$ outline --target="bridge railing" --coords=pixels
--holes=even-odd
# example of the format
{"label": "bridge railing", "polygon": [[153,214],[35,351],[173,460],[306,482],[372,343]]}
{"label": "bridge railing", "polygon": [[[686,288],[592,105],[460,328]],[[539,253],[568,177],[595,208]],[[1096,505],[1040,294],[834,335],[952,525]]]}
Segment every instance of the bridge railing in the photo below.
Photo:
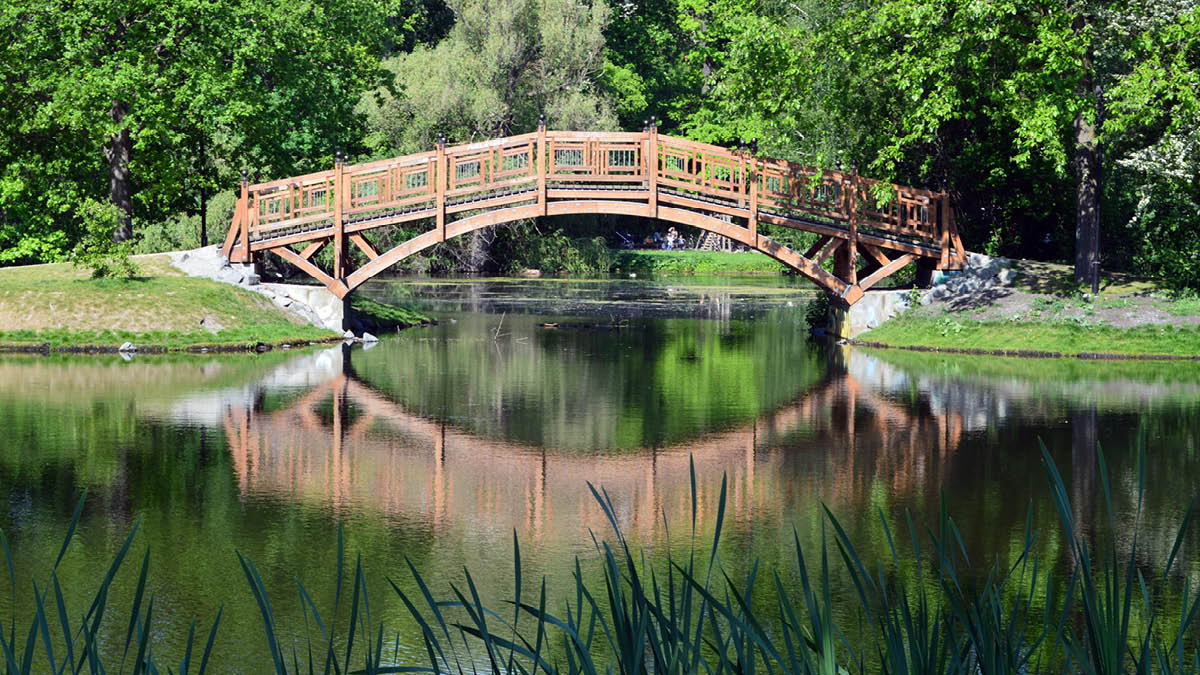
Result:
{"label": "bridge railing", "polygon": [[[556,200],[623,200],[644,204],[647,215],[658,215],[659,204],[716,216],[746,231],[740,240],[756,241],[759,221],[811,230],[833,239],[852,242],[852,253],[862,237],[917,255],[940,254],[940,266],[953,266],[963,253],[947,194],[896,185],[883,186],[854,172],[823,170],[761,156],[744,149],[729,149],[659,134],[653,126],[643,133],[550,131],[541,126],[537,132],[478,143],[450,146],[440,143],[436,150],[349,166],[339,158],[331,170],[251,185],[245,178],[224,252],[229,258],[249,261],[253,252],[304,242],[332,241],[341,252],[344,238],[369,228],[433,218],[444,238],[446,222],[470,212],[521,204],[545,205]],[[301,255],[307,259],[316,249],[311,247]]]}

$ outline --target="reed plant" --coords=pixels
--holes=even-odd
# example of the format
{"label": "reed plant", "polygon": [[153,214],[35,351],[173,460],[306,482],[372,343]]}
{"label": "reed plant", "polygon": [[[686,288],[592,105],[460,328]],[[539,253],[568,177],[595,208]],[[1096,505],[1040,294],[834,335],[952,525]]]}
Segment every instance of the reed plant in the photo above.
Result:
{"label": "reed plant", "polygon": [[[78,500],[57,557],[42,585],[32,579],[33,616],[28,618],[23,641],[18,641],[17,594],[17,576],[7,538],[0,530],[0,549],[3,553],[8,575],[12,612],[7,622],[0,618],[0,649],[6,675],[28,675],[32,673],[73,674],[86,672],[94,675],[129,672],[133,675],[156,675],[165,668],[154,654],[151,637],[154,614],[154,594],[146,595],[150,556],[149,548],[143,554],[133,599],[126,619],[116,619],[125,625],[123,646],[119,660],[114,658],[108,648],[110,643],[101,636],[101,628],[106,616],[120,610],[110,610],[110,593],[113,582],[126,560],[139,527],[140,520],[135,523],[94,591],[87,610],[77,619],[68,610],[58,572],[79,524],[86,500],[86,489]],[[193,658],[196,641],[196,620],[192,620],[180,660],[174,666],[166,664],[165,671],[182,675],[203,675],[208,667],[223,610],[219,610],[208,632],[208,636],[198,661]],[[51,591],[53,606],[47,607]]]}
{"label": "reed plant", "polygon": [[[282,639],[291,629],[278,624],[266,586],[252,560],[237,554],[265,630],[265,659],[277,674],[399,673],[544,675],[848,675],[853,672],[898,675],[986,675],[1043,673],[1200,675],[1199,596],[1180,560],[1195,504],[1187,506],[1167,560],[1150,573],[1139,536],[1146,467],[1144,445],[1139,450],[1132,537],[1122,544],[1104,453],[1096,450],[1105,534],[1090,535],[1076,526],[1081,517],[1049,452],[1041,448],[1057,518],[1066,560],[1042,561],[1032,504],[1028,512],[1022,545],[1010,561],[971,561],[959,527],[943,505],[931,524],[920,525],[907,512],[898,530],[879,512],[878,518],[890,552],[885,560],[865,560],[837,517],[825,509],[819,551],[806,551],[794,533],[794,558],[784,567],[764,570],[754,561],[736,579],[719,557],[726,502],[726,485],[723,479],[712,538],[699,541],[695,467],[691,469],[692,505],[690,546],[655,563],[624,537],[612,497],[602,488],[588,485],[611,530],[607,536],[592,535],[600,576],[584,576],[584,560],[574,560],[570,597],[548,598],[546,579],[527,585],[519,542],[513,537],[513,597],[498,607],[486,605],[469,569],[439,597],[411,562],[405,561],[416,591],[407,592],[389,577],[390,588],[417,625],[422,658],[402,663],[399,634],[390,635],[372,604],[362,559],[356,558],[349,581],[342,531],[339,526],[333,604],[321,610],[298,576],[294,581],[305,623],[298,639]],[[96,638],[110,610],[109,591],[133,544],[136,522],[94,593],[89,609],[76,621],[66,609],[57,571],[78,524],[85,500],[81,497],[48,580],[32,582],[34,617],[0,621],[0,641],[5,673],[157,673],[162,669],[151,644],[154,594],[146,595],[149,555],[143,557],[129,615],[120,620],[125,640],[119,658]],[[181,659],[166,672],[203,673],[211,658],[222,612],[217,612],[199,660],[193,658],[197,627],[193,621]],[[6,538],[0,533],[12,594],[17,593],[16,575]],[[843,581],[853,592],[835,591]]]}

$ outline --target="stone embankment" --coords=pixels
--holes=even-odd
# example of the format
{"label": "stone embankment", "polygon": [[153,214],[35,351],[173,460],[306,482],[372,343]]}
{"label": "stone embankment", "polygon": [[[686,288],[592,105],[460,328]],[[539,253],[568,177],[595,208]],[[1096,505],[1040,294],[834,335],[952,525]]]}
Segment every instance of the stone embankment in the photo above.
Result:
{"label": "stone embankment", "polygon": [[262,283],[252,266],[236,264],[232,265],[220,255],[219,247],[215,245],[198,249],[168,253],[174,266],[189,276],[206,278],[238,286],[266,297],[279,307],[316,326],[342,332],[345,313],[343,301],[322,287],[292,284]]}
{"label": "stone embankment", "polygon": [[1017,275],[1011,260],[999,257],[991,257],[977,253],[968,253],[966,266],[960,271],[936,273],[933,288],[923,293],[920,301],[920,305],[928,305],[938,301],[949,303],[960,301],[971,301],[1012,285]]}
{"label": "stone embankment", "polygon": [[961,271],[935,272],[932,289],[923,292],[904,289],[892,290],[870,290],[854,305],[848,308],[830,304],[827,328],[827,333],[842,339],[853,339],[878,327],[896,316],[909,310],[914,299],[922,306],[938,302],[955,307],[973,305],[1004,293],[1004,288],[1012,284],[1016,276],[1011,260],[971,252],[964,267]]}

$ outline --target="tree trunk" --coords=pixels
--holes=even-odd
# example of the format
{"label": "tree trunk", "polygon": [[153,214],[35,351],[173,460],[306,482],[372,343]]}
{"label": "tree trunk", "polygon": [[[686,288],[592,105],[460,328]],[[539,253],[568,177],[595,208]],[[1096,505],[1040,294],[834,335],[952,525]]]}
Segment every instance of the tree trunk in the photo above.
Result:
{"label": "tree trunk", "polygon": [[206,247],[210,244],[208,242],[207,225],[207,200],[206,187],[202,185],[200,189],[200,243],[201,247]]}
{"label": "tree trunk", "polygon": [[[119,208],[122,214],[117,227],[113,234],[114,241],[121,242],[129,240],[132,236],[132,189],[129,162],[132,144],[129,129],[124,127],[114,134],[109,144],[104,150],[109,166],[109,194],[111,202]],[[122,125],[129,109],[125,103],[114,100],[109,114],[117,125]]]}
{"label": "tree trunk", "polygon": [[206,145],[202,138],[200,144],[200,167],[199,171],[200,181],[199,207],[200,223],[200,243],[201,247],[208,247],[207,219],[207,207],[206,164]]}
{"label": "tree trunk", "polygon": [[[1077,215],[1074,277],[1077,284],[1091,281],[1093,263],[1099,262],[1099,159],[1096,139],[1097,131],[1094,122],[1081,113],[1075,119],[1075,165],[1077,180]],[[1093,54],[1090,46],[1085,53],[1082,64],[1083,73],[1080,85],[1082,97],[1091,98],[1093,81]],[[1081,17],[1076,17],[1076,26],[1079,31],[1084,21]]]}

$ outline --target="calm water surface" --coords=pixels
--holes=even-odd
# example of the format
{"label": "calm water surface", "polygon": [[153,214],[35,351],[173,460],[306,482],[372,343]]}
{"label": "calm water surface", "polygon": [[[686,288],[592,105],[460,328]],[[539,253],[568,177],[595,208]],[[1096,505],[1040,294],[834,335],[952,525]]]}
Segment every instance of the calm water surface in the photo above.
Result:
{"label": "calm water surface", "polygon": [[[609,491],[623,529],[655,559],[689,542],[692,501],[688,458],[696,462],[699,537],[712,533],[722,475],[729,481],[722,558],[733,575],[745,570],[750,553],[791,573],[793,530],[807,548],[820,546],[822,503],[836,513],[867,557],[883,557],[888,547],[878,521],[935,515],[942,498],[958,521],[973,560],[1007,559],[1019,549],[1031,503],[1043,556],[1064,565],[1040,459],[1039,438],[1059,461],[1085,527],[1100,520],[1094,444],[1102,443],[1113,470],[1119,537],[1141,531],[1150,568],[1166,559],[1183,506],[1199,491],[1200,365],[1006,360],[826,348],[807,341],[802,319],[807,290],[784,281],[713,282],[426,280],[376,283],[365,290],[376,298],[418,303],[444,320],[440,326],[404,331],[375,346],[223,358],[5,358],[0,361],[0,498],[0,527],[8,536],[18,573],[17,612],[28,611],[32,579],[44,587],[79,493],[89,491],[82,524],[58,572],[72,614],[80,614],[92,588],[134,524],[139,524],[133,559],[118,581],[117,602],[125,616],[143,549],[150,551],[159,654],[177,654],[192,616],[206,624],[224,604],[218,672],[269,670],[264,636],[234,550],[251,557],[262,573],[278,618],[295,637],[304,634],[294,579],[299,576],[319,604],[332,602],[337,523],[343,523],[348,551],[363,554],[374,615],[400,636],[402,660],[421,661],[417,632],[385,581],[415,591],[406,558],[442,593],[469,568],[485,596],[497,603],[511,595],[512,533],[519,538],[530,590],[545,573],[551,598],[565,598],[573,558],[583,558],[585,575],[599,577],[590,533],[610,534],[587,482]],[[1146,438],[1149,491],[1140,523],[1133,520],[1136,485],[1133,446]],[[1186,573],[1197,576],[1198,529],[1185,538]],[[107,628],[112,652],[118,655],[126,627],[115,620]],[[15,603],[5,584],[0,591],[0,616]]]}

